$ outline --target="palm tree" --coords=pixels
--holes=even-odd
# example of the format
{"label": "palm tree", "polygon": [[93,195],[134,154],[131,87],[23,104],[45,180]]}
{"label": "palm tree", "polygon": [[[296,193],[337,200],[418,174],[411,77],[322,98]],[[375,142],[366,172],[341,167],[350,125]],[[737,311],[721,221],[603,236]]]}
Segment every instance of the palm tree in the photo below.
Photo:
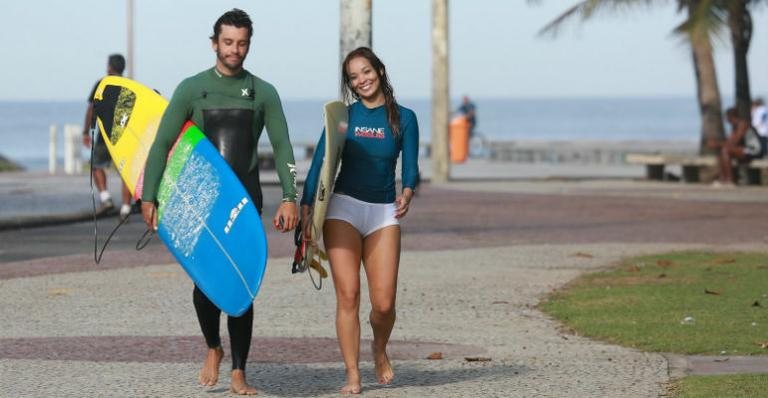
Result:
{"label": "palm tree", "polygon": [[727,2],[728,8],[728,22],[734,54],[735,72],[735,89],[736,105],[739,116],[746,120],[750,120],[751,100],[747,61],[747,55],[752,35],[752,19],[748,7],[749,0],[732,0]]}
{"label": "palm tree", "polygon": [[[721,100],[715,68],[711,38],[723,24],[722,14],[718,6],[723,0],[677,0],[679,12],[687,10],[689,16],[682,24],[674,29],[675,33],[685,38],[690,43],[697,88],[697,97],[701,118],[701,124],[700,153],[710,153],[714,150],[709,147],[708,142],[723,140],[724,134]],[[584,0],[574,5],[541,29],[540,35],[556,35],[564,22],[578,16],[582,20],[589,19],[601,10],[616,11],[640,5],[651,5],[655,3],[668,3],[668,1],[656,0]]]}
{"label": "palm tree", "polygon": [[711,37],[718,34],[720,28],[723,24],[723,15],[719,12],[720,8],[712,6],[713,0],[678,0],[678,13],[687,9],[688,19],[675,28],[675,32],[686,37],[691,46],[692,56],[697,88],[697,97],[699,106],[701,122],[700,154],[710,154],[717,152],[707,143],[722,141],[724,137],[721,97],[716,74]]}

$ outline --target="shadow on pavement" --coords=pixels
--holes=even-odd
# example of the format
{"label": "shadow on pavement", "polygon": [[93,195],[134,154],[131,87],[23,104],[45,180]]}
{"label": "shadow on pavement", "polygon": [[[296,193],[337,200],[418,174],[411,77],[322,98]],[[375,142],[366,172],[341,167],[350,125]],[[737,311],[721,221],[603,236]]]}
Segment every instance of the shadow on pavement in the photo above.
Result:
{"label": "shadow on pavement", "polygon": [[[454,361],[450,364],[462,367],[453,369],[426,369],[418,363],[411,362],[403,364],[394,360],[395,380],[392,385],[384,386],[370,382],[376,378],[372,365],[368,363],[361,363],[361,374],[363,381],[363,391],[377,391],[382,392],[389,390],[393,392],[410,387],[434,387],[476,380],[490,381],[521,377],[531,370],[524,366],[504,364],[474,363],[458,363]],[[247,368],[247,377],[258,389],[270,395],[307,397],[338,392],[345,381],[344,367],[340,364],[321,368],[304,365],[297,365],[275,369],[266,369],[260,364]],[[296,382],[285,382],[291,380]]]}

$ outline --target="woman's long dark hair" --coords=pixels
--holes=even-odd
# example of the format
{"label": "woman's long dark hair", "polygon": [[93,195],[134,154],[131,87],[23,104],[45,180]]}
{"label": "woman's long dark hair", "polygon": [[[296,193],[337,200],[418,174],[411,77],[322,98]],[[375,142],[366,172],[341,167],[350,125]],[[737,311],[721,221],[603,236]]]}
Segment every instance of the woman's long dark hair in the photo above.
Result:
{"label": "woman's long dark hair", "polygon": [[343,101],[347,103],[353,100],[360,100],[359,96],[351,86],[350,79],[347,69],[348,64],[353,58],[362,57],[368,60],[373,68],[377,72],[379,79],[381,88],[385,98],[385,105],[387,112],[388,122],[395,137],[399,136],[400,130],[400,115],[399,108],[394,96],[394,92],[389,82],[385,66],[370,48],[366,47],[359,47],[348,54],[345,58],[341,66],[342,71],[341,88],[341,96]]}

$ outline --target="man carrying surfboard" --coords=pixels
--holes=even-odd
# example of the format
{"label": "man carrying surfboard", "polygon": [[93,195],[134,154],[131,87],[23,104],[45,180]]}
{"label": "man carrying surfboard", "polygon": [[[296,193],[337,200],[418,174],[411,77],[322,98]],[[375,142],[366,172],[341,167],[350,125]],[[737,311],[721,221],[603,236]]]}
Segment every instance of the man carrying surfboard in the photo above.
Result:
{"label": "man carrying surfboard", "polygon": [[[157,229],[157,192],[166,164],[166,158],[184,123],[189,120],[201,128],[241,181],[259,212],[262,208],[262,196],[259,178],[257,147],[262,130],[265,126],[274,152],[275,162],[283,193],[282,203],[274,216],[273,225],[282,232],[291,231],[296,226],[298,215],[296,204],[295,162],[284,115],[278,94],[273,86],[244,69],[243,63],[248,53],[253,24],[247,13],[237,8],[222,15],[214,25],[211,41],[216,57],[215,66],[182,81],[176,89],[164,114],[146,164],[142,200],[142,211],[145,222],[153,229]],[[218,380],[220,363],[223,356],[219,332],[220,311],[196,285],[193,300],[200,325],[208,347],[207,356],[199,375],[199,384],[212,387]],[[257,390],[246,382],[244,371],[248,355],[252,333],[253,311],[252,305],[242,316],[228,316],[228,325],[232,355],[232,392],[245,395],[256,394]]]}
{"label": "man carrying surfboard", "polygon": [[[110,193],[107,189],[107,179],[105,169],[108,168],[111,162],[111,158],[106,145],[100,134],[96,133],[92,143],[90,132],[91,128],[95,127],[94,106],[94,94],[100,82],[97,82],[92,89],[88,98],[89,105],[86,112],[83,133],[83,143],[85,147],[89,148],[93,145],[91,164],[93,181],[97,188],[101,204],[101,211],[111,210],[114,206]],[[113,54],[108,57],[107,70],[107,76],[122,76],[125,66],[125,58],[120,54]],[[122,187],[122,205],[120,209],[120,218],[127,218],[131,212],[131,194],[127,186],[123,182]]]}
{"label": "man carrying surfboard", "polygon": [[[342,89],[344,100],[357,100],[348,106],[348,126],[342,131],[346,141],[341,156],[341,166],[328,207],[323,228],[323,238],[331,267],[337,301],[336,329],[348,379],[340,392],[357,394],[361,392],[359,365],[360,324],[359,315],[360,281],[360,265],[362,261],[367,277],[372,308],[369,316],[374,338],[371,345],[378,383],[389,384],[395,376],[385,351],[395,322],[395,302],[400,253],[401,232],[398,220],[407,214],[417,181],[418,173],[418,126],[415,112],[397,104],[383,63],[369,48],[361,47],[347,55],[342,65]],[[336,131],[325,131],[318,144],[305,185],[301,202],[304,239],[312,239],[312,227],[309,221],[318,188],[318,181],[324,154],[325,134],[340,134]],[[395,165],[402,152],[402,193],[397,196],[395,180]]]}

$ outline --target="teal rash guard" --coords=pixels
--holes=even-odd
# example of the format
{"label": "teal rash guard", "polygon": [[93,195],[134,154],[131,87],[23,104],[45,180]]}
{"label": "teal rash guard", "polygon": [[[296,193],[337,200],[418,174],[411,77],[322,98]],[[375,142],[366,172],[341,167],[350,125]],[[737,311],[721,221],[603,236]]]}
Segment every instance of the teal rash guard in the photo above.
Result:
{"label": "teal rash guard", "polygon": [[265,126],[273,149],[276,168],[281,183],[283,201],[295,201],[297,196],[295,163],[286,121],[277,91],[272,85],[244,70],[234,76],[226,76],[211,68],[181,82],[174,93],[160,123],[155,141],[149,153],[145,169],[142,200],[149,202],[156,200],[158,188],[165,168],[168,152],[177,138],[183,124],[189,119],[200,128],[231,167],[251,196],[260,212],[262,199],[258,170],[258,141]]}
{"label": "teal rash guard", "polygon": [[[402,151],[402,187],[415,189],[419,177],[418,161],[419,135],[417,119],[413,110],[400,106],[400,133],[394,136],[388,122],[385,105],[370,109],[358,101],[348,107],[349,122],[346,134],[346,140],[342,155],[340,171],[334,185],[334,192],[344,194],[369,203],[393,203],[396,198],[395,173],[398,156]],[[325,150],[325,133],[324,129],[315,151],[310,170],[306,179],[301,204],[312,206]]]}

